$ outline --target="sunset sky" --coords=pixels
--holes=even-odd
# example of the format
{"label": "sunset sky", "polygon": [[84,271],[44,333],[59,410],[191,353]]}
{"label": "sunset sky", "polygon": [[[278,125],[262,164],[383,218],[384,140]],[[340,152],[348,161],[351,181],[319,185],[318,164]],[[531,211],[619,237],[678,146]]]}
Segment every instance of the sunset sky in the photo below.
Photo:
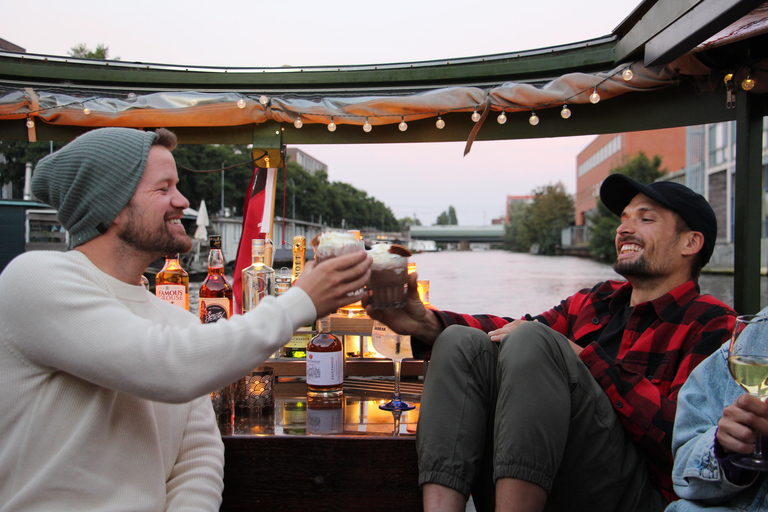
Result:
{"label": "sunset sky", "polygon": [[[174,0],[118,2],[110,0],[32,0],[6,3],[0,23],[0,37],[35,54],[66,55],[70,48],[82,42],[92,49],[101,43],[108,46],[110,58],[119,57],[122,61],[211,66],[263,67],[392,63],[495,54],[570,43],[607,35],[630,14],[640,0],[593,0],[589,2],[554,0],[534,2],[474,0],[392,0],[385,2],[287,0],[202,2],[195,0]],[[464,143],[298,146],[329,166],[329,180],[349,183],[388,205],[398,218],[415,215],[425,225],[433,224],[441,212],[454,205],[460,225],[486,225],[504,213],[505,195],[525,195],[535,188],[561,180],[570,192],[575,192],[576,155],[595,137],[581,137],[511,141],[475,142],[468,157],[462,157]]]}

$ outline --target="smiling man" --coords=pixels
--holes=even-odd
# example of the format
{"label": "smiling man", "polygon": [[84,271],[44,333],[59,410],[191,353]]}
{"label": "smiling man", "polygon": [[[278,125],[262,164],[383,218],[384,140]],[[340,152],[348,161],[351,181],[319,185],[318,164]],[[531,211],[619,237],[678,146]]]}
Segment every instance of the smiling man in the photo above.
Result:
{"label": "smiling man", "polygon": [[70,510],[75,511],[219,511],[223,483],[223,447],[208,394],[245,375],[287,342],[296,329],[355,300],[353,292],[367,281],[371,261],[362,253],[336,258],[319,265],[308,264],[290,290],[278,298],[268,297],[249,313],[211,324],[201,324],[197,316],[155,297],[139,284],[141,275],[152,261],[166,254],[190,250],[191,242],[179,220],[189,201],[177,190],[178,176],[171,150],[177,145],[174,133],[160,128],[155,133],[123,128],[106,128],[90,131],[37,163],[32,183],[33,194],[57,209],[58,220],[69,232],[73,249],[66,252],[32,251],[13,259],[0,276],[0,511]]}
{"label": "smiling man", "polygon": [[671,439],[678,391],[694,367],[726,341],[734,324],[735,312],[712,296],[700,294],[696,279],[713,252],[717,230],[715,214],[705,199],[684,186],[666,181],[645,186],[620,174],[612,174],[601,185],[600,196],[605,205],[621,218],[616,237],[617,259],[613,269],[627,281],[607,281],[576,293],[547,312],[517,320],[487,315],[468,315],[426,310],[418,299],[415,274],[410,276],[408,305],[404,309],[376,311],[369,307],[367,313],[401,333],[411,335],[415,354],[432,355],[422,397],[417,436],[420,480],[426,511],[462,511],[471,492],[477,510],[539,511],[543,510],[639,512],[662,511],[674,497],[671,481]]}

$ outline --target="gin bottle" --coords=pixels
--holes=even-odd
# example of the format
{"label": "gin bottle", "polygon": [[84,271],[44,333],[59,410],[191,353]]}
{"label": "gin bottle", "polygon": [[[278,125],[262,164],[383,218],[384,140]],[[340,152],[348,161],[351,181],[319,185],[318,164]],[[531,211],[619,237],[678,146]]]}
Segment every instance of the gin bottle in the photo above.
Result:
{"label": "gin bottle", "polygon": [[252,265],[242,270],[242,309],[244,313],[255,308],[265,296],[275,296],[275,273],[273,269],[265,263],[265,241],[262,239],[252,239]]}

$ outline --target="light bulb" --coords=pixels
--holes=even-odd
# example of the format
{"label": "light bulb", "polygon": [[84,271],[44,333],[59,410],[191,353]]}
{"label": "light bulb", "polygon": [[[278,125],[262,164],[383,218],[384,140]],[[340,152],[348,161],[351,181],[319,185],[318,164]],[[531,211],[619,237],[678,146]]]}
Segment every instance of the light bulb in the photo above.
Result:
{"label": "light bulb", "polygon": [[436,127],[439,129],[443,129],[445,126],[445,122],[439,115],[438,118],[436,122]]}
{"label": "light bulb", "polygon": [[599,94],[598,93],[596,87],[594,91],[590,96],[589,99],[592,104],[597,104],[600,100],[601,99]]}
{"label": "light bulb", "polygon": [[724,77],[724,81],[726,84],[726,85],[732,80],[733,76],[733,74],[731,73],[727,73]]}
{"label": "light bulb", "polygon": [[27,128],[34,128],[35,124],[33,120],[27,116],[26,123]]}
{"label": "light bulb", "polygon": [[481,116],[477,111],[477,108],[475,108],[475,109],[472,115],[471,114],[471,119],[473,122],[477,122],[480,120]]}
{"label": "light bulb", "polygon": [[563,119],[567,119],[571,116],[572,112],[571,111],[568,107],[567,104],[563,104],[563,108],[561,111],[561,116]]}
{"label": "light bulb", "polygon": [[505,124],[507,120],[507,116],[505,114],[505,107],[502,111],[502,112],[497,118],[497,122],[500,124]]}
{"label": "light bulb", "polygon": [[371,131],[372,130],[372,126],[369,122],[368,118],[366,116],[366,120],[364,125],[363,126],[363,130],[367,133]]}
{"label": "light bulb", "polygon": [[755,80],[750,76],[752,75],[749,75],[742,81],[741,86],[744,91],[748,91],[752,90],[755,86],[756,84]]}
{"label": "light bulb", "polygon": [[90,115],[91,111],[89,108],[85,107],[84,106],[83,113],[85,115]]}
{"label": "light bulb", "polygon": [[267,105],[268,101],[269,103],[269,98],[265,95],[261,95],[259,100],[262,105]]}
{"label": "light bulb", "polygon": [[337,126],[336,125],[334,122],[333,117],[332,117],[330,122],[327,127],[328,131],[333,132],[335,131]]}
{"label": "light bulb", "polygon": [[535,111],[536,110],[532,111],[531,117],[529,118],[529,122],[532,126],[536,126],[539,122],[539,118],[536,114]]}
{"label": "light bulb", "polygon": [[302,120],[301,119],[301,115],[299,114],[297,119],[294,123],[295,128],[299,129],[302,128],[303,124]]}
{"label": "light bulb", "polygon": [[401,117],[401,122],[398,126],[399,130],[403,132],[407,130],[408,126],[404,119],[404,117]]}
{"label": "light bulb", "polygon": [[136,98],[136,94],[132,92],[127,95],[127,96],[129,99],[133,99]]}
{"label": "light bulb", "polygon": [[626,81],[630,81],[632,80],[634,75],[631,69],[628,67],[622,71],[622,78]]}
{"label": "light bulb", "polygon": [[243,109],[245,108],[246,104],[245,100],[241,98],[241,99],[238,100],[237,103],[238,108]]}

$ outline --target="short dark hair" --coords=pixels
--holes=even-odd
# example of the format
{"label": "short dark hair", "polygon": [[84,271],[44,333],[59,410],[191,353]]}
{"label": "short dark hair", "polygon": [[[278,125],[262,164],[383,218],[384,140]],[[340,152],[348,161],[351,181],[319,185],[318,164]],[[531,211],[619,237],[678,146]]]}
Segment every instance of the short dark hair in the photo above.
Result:
{"label": "short dark hair", "polygon": [[173,151],[177,145],[177,138],[175,134],[169,130],[165,128],[159,128],[155,130],[156,136],[151,146],[159,145],[165,147],[171,151]]}

